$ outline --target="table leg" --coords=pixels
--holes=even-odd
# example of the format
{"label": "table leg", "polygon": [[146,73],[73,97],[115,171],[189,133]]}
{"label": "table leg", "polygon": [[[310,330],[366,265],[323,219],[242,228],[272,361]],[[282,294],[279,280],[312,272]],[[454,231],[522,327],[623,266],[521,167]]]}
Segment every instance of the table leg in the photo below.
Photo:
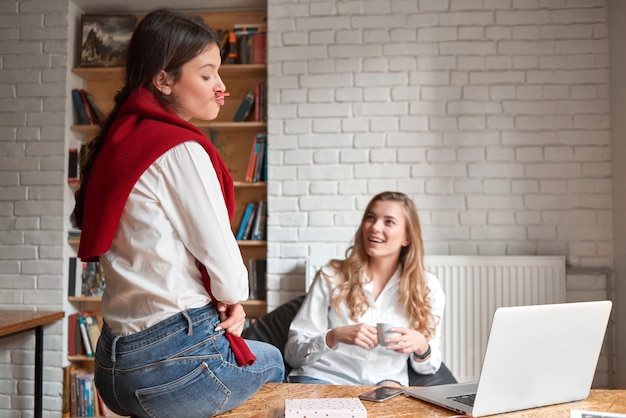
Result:
{"label": "table leg", "polygon": [[42,418],[42,404],[43,364],[43,326],[37,326],[35,329],[35,334],[36,338],[35,343],[35,377],[34,400],[35,409],[34,410],[34,418]]}

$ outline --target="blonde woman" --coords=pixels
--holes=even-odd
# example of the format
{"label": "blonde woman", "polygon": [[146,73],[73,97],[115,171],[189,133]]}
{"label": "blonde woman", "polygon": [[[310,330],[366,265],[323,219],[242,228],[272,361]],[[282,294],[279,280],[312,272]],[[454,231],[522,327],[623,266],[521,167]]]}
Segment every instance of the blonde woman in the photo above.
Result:
{"label": "blonde woman", "polygon": [[[348,385],[408,385],[408,366],[420,375],[436,374],[441,365],[440,330],[446,297],[437,278],[425,270],[423,262],[424,253],[419,218],[414,202],[403,193],[387,191],[374,196],[368,204],[345,260],[332,260],[319,271],[303,304],[290,326],[288,339],[285,349],[285,359],[293,368],[288,377],[288,382]],[[393,323],[395,335],[385,340],[383,345],[379,345],[376,323]]]}

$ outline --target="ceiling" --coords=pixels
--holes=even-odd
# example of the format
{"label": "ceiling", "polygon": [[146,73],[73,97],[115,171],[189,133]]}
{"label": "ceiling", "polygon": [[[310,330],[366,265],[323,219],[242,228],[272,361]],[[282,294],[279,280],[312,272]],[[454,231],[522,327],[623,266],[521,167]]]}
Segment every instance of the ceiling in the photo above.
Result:
{"label": "ceiling", "polygon": [[132,14],[145,12],[162,7],[174,8],[181,11],[188,10],[209,10],[255,8],[262,8],[266,7],[267,0],[179,0],[175,2],[171,0],[71,0],[74,4],[84,12],[92,14],[97,13],[127,13]]}

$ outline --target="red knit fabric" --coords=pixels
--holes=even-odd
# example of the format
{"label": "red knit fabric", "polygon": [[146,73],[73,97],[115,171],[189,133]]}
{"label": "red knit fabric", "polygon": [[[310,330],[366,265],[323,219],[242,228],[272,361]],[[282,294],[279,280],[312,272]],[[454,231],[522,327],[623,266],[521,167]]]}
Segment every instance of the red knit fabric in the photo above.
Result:
{"label": "red knit fabric", "polygon": [[[93,166],[90,177],[86,185],[83,220],[78,255],[82,260],[95,260],[109,249],[129,194],[139,178],[156,159],[175,146],[186,141],[195,141],[201,144],[207,152],[215,169],[231,222],[234,215],[235,204],[233,180],[218,151],[199,128],[161,107],[154,96],[147,89],[139,88],[125,101],[121,108],[117,119],[113,124]],[[243,339],[226,333],[239,365],[252,364],[256,358],[251,352]],[[201,265],[204,284],[215,306],[216,302],[210,288],[210,279],[205,267]]]}

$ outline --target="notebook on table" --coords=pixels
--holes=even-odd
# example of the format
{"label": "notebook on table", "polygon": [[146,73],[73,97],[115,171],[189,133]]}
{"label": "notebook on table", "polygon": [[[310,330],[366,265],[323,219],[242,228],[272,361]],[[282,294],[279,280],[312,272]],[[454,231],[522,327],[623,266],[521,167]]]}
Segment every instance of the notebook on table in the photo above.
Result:
{"label": "notebook on table", "polygon": [[477,417],[585,399],[589,395],[600,353],[612,306],[610,301],[582,302],[497,308],[494,315],[480,376],[477,382],[410,388],[405,391],[406,395],[459,412]]}

